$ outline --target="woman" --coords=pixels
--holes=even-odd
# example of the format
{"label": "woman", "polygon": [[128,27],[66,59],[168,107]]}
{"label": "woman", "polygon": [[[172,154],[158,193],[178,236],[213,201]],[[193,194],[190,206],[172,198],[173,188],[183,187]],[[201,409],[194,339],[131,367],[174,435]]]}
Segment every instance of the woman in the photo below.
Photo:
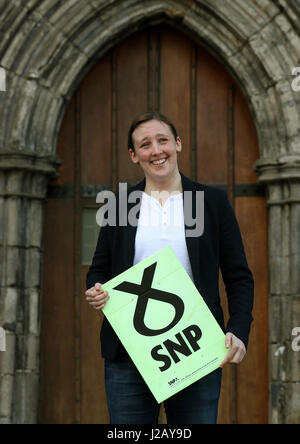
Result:
{"label": "woman", "polygon": [[[102,227],[93,261],[87,276],[86,300],[97,310],[102,309],[110,296],[102,290],[100,285],[169,244],[188,273],[218,322],[226,333],[226,347],[230,349],[220,368],[170,398],[164,402],[168,424],[216,423],[221,382],[221,369],[229,362],[238,364],[245,355],[252,318],[253,294],[253,278],[247,264],[239,228],[232,209],[224,192],[215,188],[194,182],[184,176],[178,169],[177,156],[182,150],[182,144],[174,126],[166,117],[159,113],[152,112],[136,117],[130,128],[128,138],[129,154],[133,163],[140,165],[145,176],[144,180],[128,191],[142,190],[137,227],[109,226]],[[117,424],[157,424],[159,407],[151,393],[133,364],[108,322],[104,319],[101,333],[102,355],[105,359],[105,377],[107,398],[111,422]],[[187,236],[187,226],[183,209],[183,196],[185,191],[191,191],[194,199],[197,190],[204,191],[204,232],[196,238]],[[221,269],[228,299],[230,318],[225,330],[218,289],[219,268]],[[153,214],[158,215],[159,227],[142,222],[150,219]]]}

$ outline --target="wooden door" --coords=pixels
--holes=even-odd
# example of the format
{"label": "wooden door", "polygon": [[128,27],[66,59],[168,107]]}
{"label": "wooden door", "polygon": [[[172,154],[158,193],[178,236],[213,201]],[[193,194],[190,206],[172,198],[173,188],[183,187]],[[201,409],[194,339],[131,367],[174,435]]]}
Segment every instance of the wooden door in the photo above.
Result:
{"label": "wooden door", "polygon": [[[266,423],[268,400],[268,366],[267,343],[268,325],[267,302],[267,276],[266,211],[263,191],[257,186],[253,165],[259,154],[256,133],[247,104],[239,88],[222,65],[200,46],[178,31],[166,26],[157,26],[134,34],[119,44],[97,63],[80,85],[66,111],[58,139],[57,152],[62,162],[59,179],[49,185],[45,219],[42,314],[40,399],[39,416],[41,423],[105,423],[109,421],[104,390],[103,363],[100,353],[99,335],[101,316],[88,307],[84,298],[85,278],[97,238],[95,218],[97,193],[103,189],[117,190],[119,182],[135,183],[143,177],[138,167],[130,162],[126,144],[128,127],[134,116],[149,109],[162,111],[173,121],[183,141],[183,150],[179,158],[180,170],[192,179],[226,189],[239,220],[249,264],[255,279],[255,297],[254,320],[247,356],[240,366],[227,366],[224,371],[219,417],[219,423]],[[220,287],[225,313],[226,303],[222,281]]]}

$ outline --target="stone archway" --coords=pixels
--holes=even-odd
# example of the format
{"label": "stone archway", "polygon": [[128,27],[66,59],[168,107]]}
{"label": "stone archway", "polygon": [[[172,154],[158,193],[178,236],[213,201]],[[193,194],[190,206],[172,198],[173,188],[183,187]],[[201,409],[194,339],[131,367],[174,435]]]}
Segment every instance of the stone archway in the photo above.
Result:
{"label": "stone archway", "polygon": [[[296,354],[290,351],[291,331],[300,322],[293,314],[299,312],[299,266],[300,246],[298,230],[300,215],[299,194],[300,166],[299,94],[291,89],[291,69],[300,63],[297,51],[300,43],[296,2],[265,1],[262,5],[255,0],[244,6],[237,2],[155,0],[109,1],[92,0],[33,2],[27,3],[14,0],[1,9],[1,20],[6,31],[0,45],[1,66],[7,71],[7,93],[1,93],[0,124],[0,182],[2,186],[0,219],[5,233],[1,239],[0,254],[2,266],[1,283],[3,298],[1,304],[1,322],[6,330],[10,352],[1,357],[1,393],[0,414],[2,422],[36,422],[38,380],[40,272],[42,260],[42,236],[43,202],[49,177],[56,174],[57,159],[55,154],[56,140],[64,111],[78,84],[100,56],[123,37],[149,24],[165,21],[185,31],[219,58],[238,82],[249,104],[257,130],[261,156],[256,166],[260,181],[267,185],[269,210],[270,340],[272,379],[270,383],[271,395],[270,422],[294,422],[297,415],[297,387]],[[281,344],[285,345],[285,355],[273,355]]]}

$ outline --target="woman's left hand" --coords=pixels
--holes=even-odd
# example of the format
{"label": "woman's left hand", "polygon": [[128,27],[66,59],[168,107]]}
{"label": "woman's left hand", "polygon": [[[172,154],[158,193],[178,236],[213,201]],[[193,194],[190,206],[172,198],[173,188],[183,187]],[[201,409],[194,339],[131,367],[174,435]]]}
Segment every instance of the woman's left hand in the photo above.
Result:
{"label": "woman's left hand", "polygon": [[225,341],[225,345],[227,349],[231,348],[227,355],[223,361],[220,365],[221,369],[222,368],[228,363],[232,363],[236,364],[240,363],[243,359],[246,353],[246,348],[243,342],[234,335],[231,333],[227,333],[226,336]]}

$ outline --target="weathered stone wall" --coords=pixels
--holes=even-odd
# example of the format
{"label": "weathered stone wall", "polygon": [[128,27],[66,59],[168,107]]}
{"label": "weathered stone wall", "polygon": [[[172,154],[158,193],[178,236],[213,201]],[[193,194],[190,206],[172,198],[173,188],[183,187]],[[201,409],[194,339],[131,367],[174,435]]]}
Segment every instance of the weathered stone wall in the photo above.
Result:
{"label": "weathered stone wall", "polygon": [[[256,127],[260,149],[260,159],[256,166],[259,178],[266,186],[269,194],[270,340],[270,422],[279,423],[296,422],[300,411],[299,354],[291,350],[291,328],[300,325],[299,312],[299,266],[300,244],[299,226],[300,148],[300,92],[291,88],[293,67],[300,66],[299,0],[189,0],[13,0],[0,2],[0,64],[7,72],[7,92],[0,92],[0,255],[0,325],[7,325],[8,352],[0,353],[0,422],[36,422],[38,372],[40,279],[43,203],[48,178],[53,172],[57,136],[64,111],[76,88],[90,68],[105,52],[128,34],[153,23],[168,22],[190,34],[195,40],[204,45],[223,63],[238,82],[249,104]],[[285,346],[284,354],[275,353],[280,346]]]}
{"label": "weathered stone wall", "polygon": [[[295,338],[292,334],[295,327],[300,327],[300,207],[300,174],[296,163],[283,163],[279,166],[275,165],[264,165],[260,163],[259,173],[261,182],[266,184],[267,190],[267,204],[269,211],[269,229],[268,233],[269,247],[269,335],[270,392],[270,422],[274,424],[298,424],[300,419],[300,350],[291,345]],[[300,337],[298,341],[300,346]]]}
{"label": "weathered stone wall", "polygon": [[47,186],[50,175],[55,173],[55,168],[51,164],[51,159],[39,159],[27,153],[6,155],[0,154],[1,167],[0,172],[0,261],[1,265],[0,272],[1,297],[0,302],[0,324],[6,332],[6,351],[0,354],[0,423],[32,423],[36,422],[36,410],[39,376],[40,299],[40,291],[42,252],[43,209]]}

